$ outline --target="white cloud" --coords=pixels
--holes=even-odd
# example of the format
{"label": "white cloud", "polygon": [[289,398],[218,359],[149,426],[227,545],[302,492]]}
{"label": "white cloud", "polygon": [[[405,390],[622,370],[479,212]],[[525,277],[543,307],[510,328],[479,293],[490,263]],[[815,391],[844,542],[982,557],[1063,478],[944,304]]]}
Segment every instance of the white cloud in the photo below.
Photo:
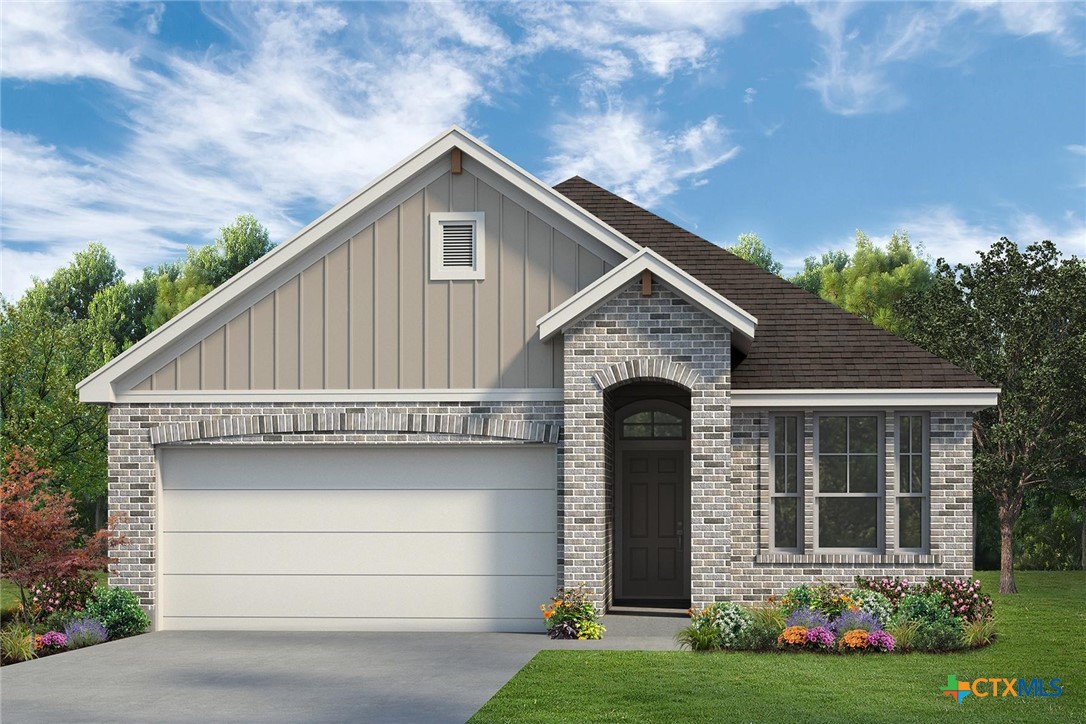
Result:
{"label": "white cloud", "polygon": [[[196,57],[163,55],[162,70],[141,69],[124,91],[129,135],[123,148],[108,158],[49,146],[28,135],[3,134],[4,212],[0,227],[5,242],[2,287],[7,296],[17,296],[29,283],[31,273],[48,275],[47,265],[65,259],[91,239],[103,240],[125,269],[133,270],[177,255],[183,241],[205,243],[238,213],[253,212],[282,241],[309,219],[296,217],[300,209],[328,206],[356,190],[444,128],[455,123],[469,124],[472,105],[485,101],[492,77],[506,57],[487,44],[480,50],[481,35],[458,41],[468,30],[452,27],[450,39],[419,42],[438,21],[454,27],[447,14],[438,19],[415,10],[386,23],[368,17],[366,26],[331,6],[214,6],[220,22],[237,32],[244,50]],[[371,43],[367,33],[379,34],[383,43]],[[48,241],[47,255],[36,242]],[[493,29],[476,27],[493,37]]]}
{"label": "white cloud", "polygon": [[140,84],[132,63],[139,49],[131,48],[121,51],[105,47],[98,41],[91,39],[91,34],[102,29],[112,17],[113,9],[106,5],[94,3],[71,5],[64,3],[38,2],[5,2],[0,17],[0,72],[4,77],[41,81],[62,81],[77,78],[90,78],[104,81],[126,89],[137,89]]}
{"label": "white cloud", "polygon": [[[728,131],[714,116],[672,135],[649,125],[645,117],[638,113],[619,109],[609,109],[568,119],[556,128],[554,142],[556,153],[548,158],[547,177],[554,182],[577,174],[590,179],[637,203],[650,206],[676,191],[680,181],[706,172],[734,158],[741,149],[730,142]],[[699,186],[699,178],[692,181]]]}
{"label": "white cloud", "polygon": [[1086,155],[1086,145],[1078,144],[1072,144],[1065,146],[1065,149],[1071,153],[1077,155]]}
{"label": "white cloud", "polygon": [[748,106],[754,103],[757,92],[758,91],[754,88],[749,87],[745,89],[743,100],[744,104],[748,105]]}
{"label": "white cloud", "polygon": [[983,18],[991,18],[998,22],[1007,33],[1021,37],[1032,36],[1044,36],[1067,54],[1081,54],[1083,50],[1082,20],[1086,15],[1086,7],[1077,2],[1008,2],[997,0],[977,0],[963,3],[964,7],[977,13]]}
{"label": "white cloud", "polygon": [[[975,221],[967,219],[953,206],[942,205],[903,213],[893,228],[906,230],[911,241],[923,243],[925,250],[933,259],[942,257],[951,263],[972,263],[978,260],[977,252],[988,250],[994,242],[1005,236],[1019,245],[1025,245],[1043,240],[1053,241],[1065,254],[1078,254],[1081,258],[1086,250],[1086,222],[1075,213],[1070,212],[1057,222],[1041,218],[1030,212],[1013,211],[1002,221],[987,220]],[[874,241],[884,244],[889,238],[889,232],[880,236],[872,235]]]}

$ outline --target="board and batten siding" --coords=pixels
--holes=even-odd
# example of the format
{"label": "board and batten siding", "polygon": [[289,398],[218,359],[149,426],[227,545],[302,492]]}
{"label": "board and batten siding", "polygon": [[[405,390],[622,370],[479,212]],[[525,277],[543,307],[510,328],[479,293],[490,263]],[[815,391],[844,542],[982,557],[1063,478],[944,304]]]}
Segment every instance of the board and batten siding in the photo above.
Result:
{"label": "board and batten siding", "polygon": [[[446,173],[135,386],[134,390],[220,390],[562,388],[562,341],[540,342],[535,320],[608,271],[612,265],[467,171],[457,175]],[[444,211],[480,211],[485,214],[486,274],[484,280],[429,280],[428,213]]]}

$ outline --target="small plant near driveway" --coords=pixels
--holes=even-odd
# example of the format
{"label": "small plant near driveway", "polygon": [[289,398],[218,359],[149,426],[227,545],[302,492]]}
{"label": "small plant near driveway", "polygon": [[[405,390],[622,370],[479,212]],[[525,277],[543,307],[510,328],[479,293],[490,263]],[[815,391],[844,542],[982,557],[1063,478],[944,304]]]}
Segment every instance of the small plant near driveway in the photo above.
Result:
{"label": "small plant near driveway", "polygon": [[585,640],[600,639],[606,630],[599,621],[599,612],[589,599],[587,593],[583,587],[559,589],[550,602],[540,606],[548,634],[552,639],[576,639]]}

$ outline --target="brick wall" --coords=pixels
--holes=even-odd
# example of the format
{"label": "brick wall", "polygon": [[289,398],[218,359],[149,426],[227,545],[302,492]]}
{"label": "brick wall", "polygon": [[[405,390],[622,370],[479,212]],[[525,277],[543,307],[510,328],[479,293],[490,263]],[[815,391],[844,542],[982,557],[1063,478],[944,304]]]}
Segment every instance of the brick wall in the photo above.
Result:
{"label": "brick wall", "polygon": [[562,514],[565,521],[563,584],[585,586],[601,606],[610,600],[614,572],[612,556],[613,485],[609,471],[613,452],[609,448],[605,390],[632,381],[667,381],[689,389],[691,396],[691,526],[688,534],[691,553],[691,590],[694,603],[706,602],[729,593],[729,560],[728,482],[730,463],[730,332],[713,319],[657,283],[650,298],[641,297],[639,282],[607,301],[565,333],[565,445],[566,465]]}

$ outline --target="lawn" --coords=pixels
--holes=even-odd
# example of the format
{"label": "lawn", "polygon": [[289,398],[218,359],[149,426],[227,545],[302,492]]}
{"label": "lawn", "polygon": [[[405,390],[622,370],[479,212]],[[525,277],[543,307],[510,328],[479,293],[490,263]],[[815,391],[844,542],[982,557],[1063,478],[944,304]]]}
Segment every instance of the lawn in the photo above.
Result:
{"label": "lawn", "polygon": [[[564,722],[617,721],[634,722],[776,721],[801,722],[834,721],[1086,721],[1086,572],[1018,572],[1018,596],[995,595],[999,573],[984,572],[977,575],[994,599],[1001,638],[987,649],[952,654],[852,655],[718,653],[551,650],[540,652],[473,717],[472,722]],[[950,674],[963,681],[978,678],[1061,678],[1063,693],[1059,698],[966,697],[961,705],[940,693]]]}

